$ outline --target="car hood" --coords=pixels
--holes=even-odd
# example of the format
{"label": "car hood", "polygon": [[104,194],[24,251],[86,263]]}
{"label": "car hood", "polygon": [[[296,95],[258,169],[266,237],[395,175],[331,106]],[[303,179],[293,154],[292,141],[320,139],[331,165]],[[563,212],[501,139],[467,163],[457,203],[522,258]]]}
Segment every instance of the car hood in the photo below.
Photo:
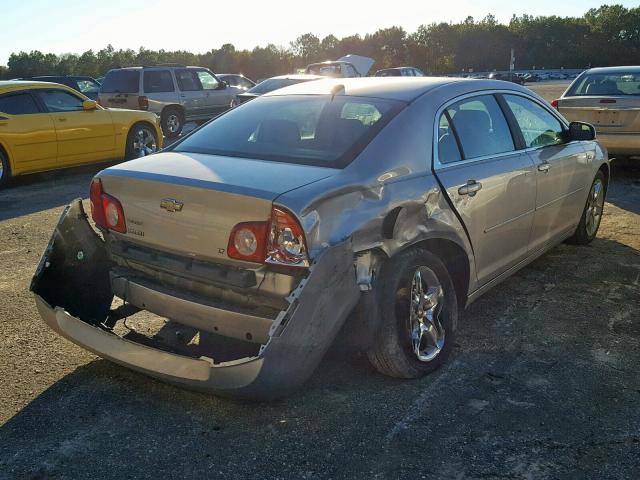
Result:
{"label": "car hood", "polygon": [[108,168],[101,173],[105,175],[131,177],[139,179],[226,191],[271,200],[284,193],[331,176],[337,173],[336,169],[271,161],[182,152],[164,152],[158,154],[130,161]]}
{"label": "car hood", "polygon": [[361,76],[366,76],[371,68],[376,61],[371,58],[367,57],[358,55],[349,54],[342,57],[337,60],[351,63],[356,69]]}

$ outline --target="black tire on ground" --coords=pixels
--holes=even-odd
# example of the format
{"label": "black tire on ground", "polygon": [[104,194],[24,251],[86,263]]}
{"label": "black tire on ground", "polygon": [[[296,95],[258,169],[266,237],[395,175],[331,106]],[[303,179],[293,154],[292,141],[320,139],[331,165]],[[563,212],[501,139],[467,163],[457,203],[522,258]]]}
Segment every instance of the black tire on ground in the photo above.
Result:
{"label": "black tire on ground", "polygon": [[153,139],[153,151],[146,152],[146,156],[157,151],[158,140],[156,130],[150,125],[146,123],[136,123],[131,128],[128,134],[126,144],[125,159],[128,160],[141,157],[140,153],[136,151],[134,143],[136,140],[136,136],[141,130],[145,133],[145,137],[150,134]]}
{"label": "black tire on ground", "polygon": [[180,135],[184,126],[185,121],[183,112],[178,108],[174,107],[170,107],[163,110],[161,117],[161,127],[164,135],[168,138],[174,138]]}
{"label": "black tire on ground", "polygon": [[[567,241],[567,243],[579,245],[585,245],[589,243],[596,237],[600,224],[602,216],[602,209],[606,195],[606,187],[605,174],[599,169],[594,179],[586,201],[580,221],[573,235]],[[598,184],[601,186],[600,197],[597,199],[602,201],[602,206],[596,205],[596,208],[600,209],[598,217],[595,224],[595,229],[589,222],[589,217],[593,207],[593,198],[594,190]]]}
{"label": "black tire on ground", "polygon": [[[418,378],[435,370],[447,360],[455,341],[455,332],[454,327],[457,323],[458,305],[455,288],[448,272],[442,261],[431,252],[417,248],[404,251],[392,258],[384,265],[379,278],[379,306],[382,317],[380,326],[375,336],[373,344],[367,353],[371,363],[380,373],[399,378]],[[437,279],[442,289],[443,296],[440,303],[442,307],[438,317],[444,330],[444,344],[434,358],[428,361],[420,360],[413,347],[410,323],[410,300],[414,276],[420,267],[426,267]],[[427,284],[427,290],[431,287]]]}
{"label": "black tire on ground", "polygon": [[0,150],[0,188],[6,185],[11,177],[10,167],[9,166],[8,159],[1,148]]}

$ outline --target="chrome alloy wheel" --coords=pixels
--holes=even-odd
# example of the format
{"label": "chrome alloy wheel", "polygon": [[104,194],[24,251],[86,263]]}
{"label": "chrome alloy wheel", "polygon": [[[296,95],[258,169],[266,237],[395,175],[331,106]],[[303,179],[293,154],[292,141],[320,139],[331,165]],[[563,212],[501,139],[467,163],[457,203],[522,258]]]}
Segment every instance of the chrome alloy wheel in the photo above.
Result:
{"label": "chrome alloy wheel", "polygon": [[589,237],[595,236],[601,220],[604,204],[604,186],[602,181],[600,178],[596,178],[589,194],[587,203],[585,223],[586,231]]}
{"label": "chrome alloy wheel", "polygon": [[157,152],[157,144],[154,133],[147,127],[140,127],[136,129],[133,140],[133,150],[137,158],[143,157],[151,154]]}
{"label": "chrome alloy wheel", "polygon": [[2,180],[5,172],[4,171],[4,165],[0,158],[0,180]]}
{"label": "chrome alloy wheel", "polygon": [[169,114],[166,121],[166,125],[167,129],[171,134],[176,133],[179,131],[181,122],[179,117],[176,113],[172,113],[170,114]]}
{"label": "chrome alloy wheel", "polygon": [[414,353],[420,362],[431,362],[441,351],[444,347],[445,341],[445,331],[440,319],[444,300],[444,292],[434,272],[426,267],[418,267],[414,273],[411,286],[409,325],[410,340]]}

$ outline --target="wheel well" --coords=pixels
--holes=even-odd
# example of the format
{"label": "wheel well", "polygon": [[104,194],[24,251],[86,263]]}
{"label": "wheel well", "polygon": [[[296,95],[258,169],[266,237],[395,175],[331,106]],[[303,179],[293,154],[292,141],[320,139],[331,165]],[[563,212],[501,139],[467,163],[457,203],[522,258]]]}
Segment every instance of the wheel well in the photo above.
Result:
{"label": "wheel well", "polygon": [[604,163],[600,166],[599,171],[602,171],[605,177],[605,188],[608,188],[609,183],[610,179],[610,168],[608,164]]}
{"label": "wheel well", "polygon": [[465,307],[467,300],[470,277],[470,270],[469,259],[464,249],[453,241],[444,239],[427,239],[411,246],[421,248],[429,251],[437,256],[442,260],[450,275],[455,288],[460,310]]}
{"label": "wheel well", "polygon": [[185,112],[184,108],[180,105],[176,104],[172,104],[163,108],[161,112],[161,118],[165,113],[165,112],[171,109],[179,111],[183,118],[183,120],[185,116]]}

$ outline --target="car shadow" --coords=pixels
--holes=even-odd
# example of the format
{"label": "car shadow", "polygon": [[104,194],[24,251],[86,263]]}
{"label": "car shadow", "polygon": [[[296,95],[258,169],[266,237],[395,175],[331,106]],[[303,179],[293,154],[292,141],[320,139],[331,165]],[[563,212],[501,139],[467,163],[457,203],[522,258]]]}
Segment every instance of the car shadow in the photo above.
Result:
{"label": "car shadow", "polygon": [[607,193],[607,202],[635,214],[640,214],[640,202],[637,201],[640,194],[640,160],[623,159],[621,160],[614,160],[611,165],[611,181],[609,189]]}

